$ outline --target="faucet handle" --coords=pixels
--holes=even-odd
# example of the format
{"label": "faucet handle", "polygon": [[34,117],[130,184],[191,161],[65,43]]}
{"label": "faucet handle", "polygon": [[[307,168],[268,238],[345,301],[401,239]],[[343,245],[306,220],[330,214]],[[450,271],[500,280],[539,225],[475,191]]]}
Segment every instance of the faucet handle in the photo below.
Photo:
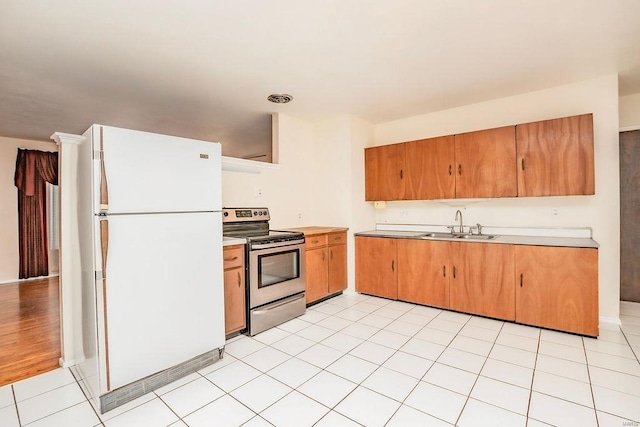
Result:
{"label": "faucet handle", "polygon": [[478,235],[482,235],[482,228],[483,228],[481,224],[479,223],[477,223],[476,226],[478,233]]}
{"label": "faucet handle", "polygon": [[450,230],[451,234],[454,234],[454,231],[456,226],[455,225],[451,225],[446,227]]}

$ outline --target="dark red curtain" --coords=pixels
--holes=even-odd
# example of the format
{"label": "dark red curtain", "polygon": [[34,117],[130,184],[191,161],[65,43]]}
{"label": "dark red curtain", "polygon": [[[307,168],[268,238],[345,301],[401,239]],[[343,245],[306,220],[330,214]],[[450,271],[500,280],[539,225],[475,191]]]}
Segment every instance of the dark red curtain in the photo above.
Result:
{"label": "dark red curtain", "polygon": [[19,243],[19,279],[48,275],[48,246],[46,208],[46,182],[58,185],[58,153],[18,149],[15,177],[15,184],[18,189]]}

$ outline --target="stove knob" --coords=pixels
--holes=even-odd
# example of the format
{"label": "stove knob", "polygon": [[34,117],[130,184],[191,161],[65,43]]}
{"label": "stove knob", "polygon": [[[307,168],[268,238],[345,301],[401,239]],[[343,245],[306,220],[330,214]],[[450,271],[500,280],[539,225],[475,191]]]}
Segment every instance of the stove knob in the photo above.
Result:
{"label": "stove knob", "polygon": [[258,212],[256,211],[253,212],[254,216],[258,216]]}
{"label": "stove knob", "polygon": [[262,210],[261,212],[260,210],[258,213],[259,216],[262,216],[263,214]]}
{"label": "stove knob", "polygon": [[225,217],[226,217],[230,214],[228,212],[224,212],[223,215]]}

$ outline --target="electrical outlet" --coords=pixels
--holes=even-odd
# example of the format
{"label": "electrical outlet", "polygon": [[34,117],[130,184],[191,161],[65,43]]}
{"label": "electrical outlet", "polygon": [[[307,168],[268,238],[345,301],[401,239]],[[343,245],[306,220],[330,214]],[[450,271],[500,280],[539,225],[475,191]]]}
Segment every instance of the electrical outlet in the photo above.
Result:
{"label": "electrical outlet", "polygon": [[254,196],[257,197],[262,197],[262,188],[260,187],[255,187],[254,190]]}
{"label": "electrical outlet", "polygon": [[302,219],[302,213],[298,213],[298,219]]}
{"label": "electrical outlet", "polygon": [[558,208],[552,208],[552,215],[554,216],[558,216]]}

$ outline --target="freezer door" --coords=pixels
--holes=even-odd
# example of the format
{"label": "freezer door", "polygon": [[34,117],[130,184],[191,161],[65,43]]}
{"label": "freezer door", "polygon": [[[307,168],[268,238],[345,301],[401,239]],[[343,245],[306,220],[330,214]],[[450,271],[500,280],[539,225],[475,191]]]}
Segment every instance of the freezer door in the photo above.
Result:
{"label": "freezer door", "polygon": [[93,134],[94,153],[102,151],[102,156],[94,156],[94,213],[99,213],[101,206],[110,213],[185,212],[212,211],[221,210],[221,148],[219,143],[208,142],[104,126],[94,125]]}
{"label": "freezer door", "polygon": [[[104,295],[99,315],[103,316],[106,331],[103,344],[106,355],[107,389],[112,390],[183,362],[204,353],[224,346],[224,300],[221,224],[221,213],[110,215],[103,220],[96,219],[97,234],[102,236],[96,248],[96,265],[105,266],[99,292]],[[103,254],[107,261],[103,265]]]}

